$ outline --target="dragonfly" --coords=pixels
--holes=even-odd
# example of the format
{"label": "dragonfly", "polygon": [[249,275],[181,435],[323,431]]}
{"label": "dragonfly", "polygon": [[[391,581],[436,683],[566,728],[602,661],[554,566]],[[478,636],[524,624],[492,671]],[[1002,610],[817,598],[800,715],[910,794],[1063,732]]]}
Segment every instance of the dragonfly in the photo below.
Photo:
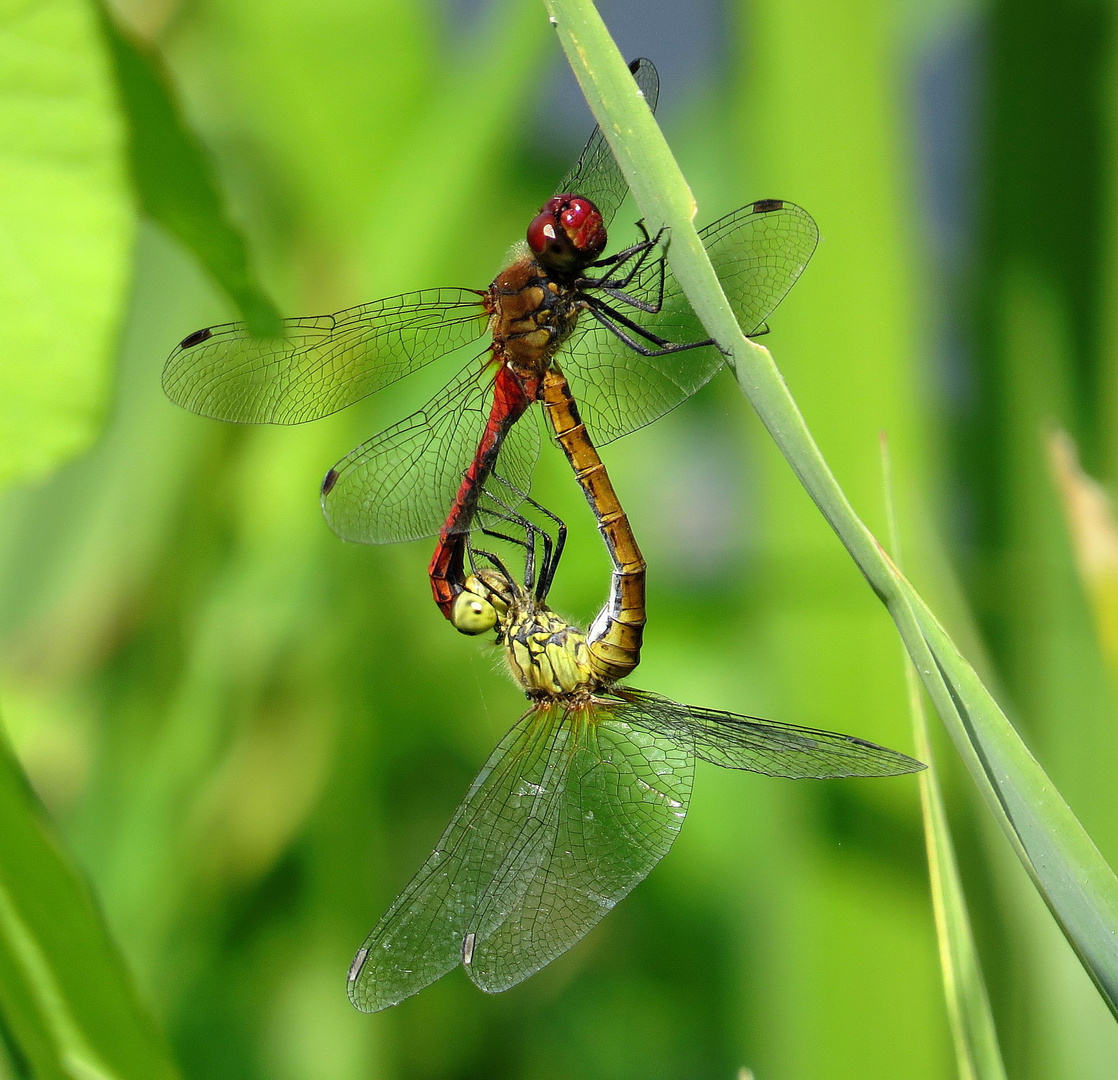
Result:
{"label": "dragonfly", "polygon": [[[597,127],[555,194],[532,221],[512,261],[486,289],[432,288],[390,297],[327,315],[287,319],[279,337],[253,337],[241,323],[199,329],[182,340],[166,362],[162,384],[172,401],[205,416],[238,423],[300,424],[341,410],[441,359],[467,355],[465,363],[423,407],[359,445],[327,472],[320,494],[325,518],[338,535],[351,542],[386,543],[440,536],[429,573],[435,600],[448,619],[456,595],[451,563],[459,559],[481,486],[500,455],[502,474],[526,491],[539,447],[539,423],[518,422],[541,397],[549,373],[565,377],[588,430],[597,444],[605,444],[654,421],[702,387],[726,361],[721,349],[704,335],[665,259],[666,236],[643,230],[639,242],[606,257],[607,230],[629,189],[602,133]],[[756,335],[804,269],[818,241],[811,215],[788,201],[766,199],[746,205],[701,230],[701,236],[743,330]],[[654,110],[660,86],[654,64],[642,58],[630,65],[637,87]],[[476,343],[488,331],[489,340],[479,354]]]}
{"label": "dragonfly", "polygon": [[[586,497],[613,566],[609,597],[587,632],[588,661],[597,677],[612,682],[625,677],[639,664],[646,618],[645,599],[646,564],[607,469],[589,435],[563,374],[552,369],[542,379],[540,399],[559,446],[565,454]],[[544,534],[493,491],[502,490],[516,504],[528,503],[557,525],[561,552],[567,529],[560,520],[492,468],[479,490],[484,497],[475,509],[481,512],[478,525],[485,533],[484,521],[513,521],[520,531],[532,536],[530,544],[502,533],[500,538],[526,546],[529,558],[534,560],[537,538]],[[440,572],[444,579],[446,595],[452,598],[447,615],[454,627],[466,634],[476,633],[461,616],[476,599],[464,589],[466,555],[470,531],[446,535],[439,550],[448,553]]]}
{"label": "dragonfly", "polygon": [[[499,556],[468,543],[469,569],[456,600],[451,619],[470,634],[494,631],[510,671],[525,693],[530,705],[489,756],[429,857],[362,944],[347,975],[349,999],[361,1011],[380,1011],[415,994],[460,964],[477,987],[496,994],[518,984],[573,946],[648,874],[670,849],[687,815],[696,758],[729,768],[788,778],[882,777],[916,772],[925,766],[906,755],[853,736],[687,705],[601,677],[592,667],[586,633],[548,608],[546,598],[562,546],[561,538],[543,547],[540,573],[527,555],[523,577],[514,579]],[[506,513],[509,523],[526,520]]]}

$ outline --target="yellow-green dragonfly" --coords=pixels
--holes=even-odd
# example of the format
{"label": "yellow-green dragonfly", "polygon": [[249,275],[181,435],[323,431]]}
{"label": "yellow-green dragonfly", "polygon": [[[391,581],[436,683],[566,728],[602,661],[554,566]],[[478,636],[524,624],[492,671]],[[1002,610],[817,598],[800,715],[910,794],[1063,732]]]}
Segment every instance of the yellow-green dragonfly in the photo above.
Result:
{"label": "yellow-green dragonfly", "polygon": [[640,882],[670,849],[687,814],[696,757],[724,767],[789,778],[875,777],[911,773],[925,766],[906,755],[851,736],[677,703],[656,694],[607,681],[595,673],[584,632],[551,610],[545,601],[562,545],[562,531],[556,544],[545,541],[541,572],[534,574],[534,557],[527,558],[523,583],[513,579],[499,558],[471,547],[473,567],[455,604],[452,620],[465,633],[495,631],[509,668],[531,705],[489,756],[430,856],[366,939],[350,967],[347,991],[360,1010],[379,1011],[421,990],[459,964],[482,991],[499,992],[516,985],[571,947]]}

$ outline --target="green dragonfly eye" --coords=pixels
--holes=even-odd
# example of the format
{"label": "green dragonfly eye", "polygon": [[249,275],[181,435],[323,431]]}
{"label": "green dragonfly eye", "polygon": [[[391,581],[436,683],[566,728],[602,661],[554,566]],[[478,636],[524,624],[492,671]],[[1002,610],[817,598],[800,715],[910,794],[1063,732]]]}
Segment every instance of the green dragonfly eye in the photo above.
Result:
{"label": "green dragonfly eye", "polygon": [[461,633],[472,636],[482,634],[493,628],[496,624],[498,616],[495,606],[484,598],[470,591],[462,591],[455,599],[451,613],[451,624]]}

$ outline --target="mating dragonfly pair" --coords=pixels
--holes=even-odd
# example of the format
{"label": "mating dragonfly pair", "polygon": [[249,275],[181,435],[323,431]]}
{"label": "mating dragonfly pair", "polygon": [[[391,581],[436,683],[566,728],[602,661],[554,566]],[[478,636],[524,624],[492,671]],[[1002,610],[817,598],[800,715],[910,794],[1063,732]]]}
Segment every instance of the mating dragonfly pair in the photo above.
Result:
{"label": "mating dragonfly pair", "polygon": [[[456,628],[472,635],[493,630],[532,705],[494,750],[426,863],[370,934],[349,969],[349,995],[358,1009],[378,1011],[415,993],[460,963],[479,987],[493,993],[515,985],[572,946],[645,876],[670,848],[686,814],[696,757],[727,767],[786,777],[882,776],[916,771],[920,762],[857,738],[687,706],[618,683],[639,664],[645,616],[645,563],[594,443],[609,442],[663,415],[707,382],[725,361],[719,347],[703,334],[665,261],[666,236],[650,235],[606,257],[607,230],[628,189],[601,131],[596,128],[574,167],[528,227],[526,241],[487,290],[434,289],[396,296],[326,316],[287,320],[280,338],[254,338],[237,323],[197,331],[182,342],[167,361],[163,384],[172,400],[200,414],[236,422],[293,424],[326,416],[489,334],[489,340],[426,406],[355,449],[325,475],[321,503],[330,526],[344,539],[377,544],[439,535],[429,572],[435,603]],[[812,217],[791,203],[763,199],[726,216],[700,233],[743,330],[756,334],[802,271],[818,240]],[[522,419],[537,401],[587,497],[614,565],[609,600],[586,633],[554,614],[546,602],[566,533],[560,521],[526,495],[538,446],[538,426]],[[508,540],[524,555],[524,573],[516,575],[477,536]],[[631,64],[636,86],[654,110],[659,83],[652,63]],[[520,512],[531,506],[556,527],[555,537]]]}

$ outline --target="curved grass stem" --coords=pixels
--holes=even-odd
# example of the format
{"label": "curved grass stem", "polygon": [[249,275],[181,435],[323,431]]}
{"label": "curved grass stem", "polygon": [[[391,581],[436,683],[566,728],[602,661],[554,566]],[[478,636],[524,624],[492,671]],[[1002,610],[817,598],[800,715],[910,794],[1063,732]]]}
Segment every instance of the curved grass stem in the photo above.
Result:
{"label": "curved grass stem", "polygon": [[738,383],[781,452],[889,612],[926,689],[979,789],[1111,1011],[1118,1017],[1118,880],[1071,810],[943,627],[855,512],[824,459],[767,348],[743,336],[693,224],[695,205],[689,188],[653,116],[637,92],[625,62],[591,0],[544,0],[544,5],[590,107],[607,138],[649,229],[670,228],[669,262],[692,307],[710,335],[724,347]]}

